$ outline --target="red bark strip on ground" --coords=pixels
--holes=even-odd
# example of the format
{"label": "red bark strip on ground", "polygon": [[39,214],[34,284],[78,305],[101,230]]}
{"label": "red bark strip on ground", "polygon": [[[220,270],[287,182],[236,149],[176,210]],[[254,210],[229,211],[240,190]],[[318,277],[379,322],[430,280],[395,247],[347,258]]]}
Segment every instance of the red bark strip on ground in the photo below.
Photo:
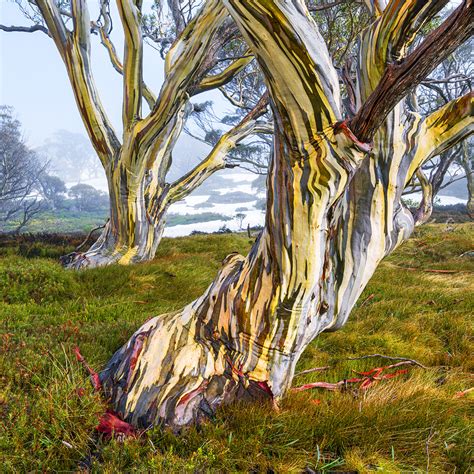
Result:
{"label": "red bark strip on ground", "polygon": [[[140,434],[132,425],[124,421],[113,411],[109,409],[100,417],[96,430],[107,438],[136,436]],[[96,392],[100,391],[102,387],[99,376],[89,365],[81,353],[79,347],[75,346],[74,351],[76,358],[85,368],[89,374],[93,387]],[[134,353],[132,357],[132,362],[135,366],[139,353],[143,344],[143,338],[140,338],[141,345],[136,341],[135,345],[133,349]],[[80,397],[84,396],[85,392],[84,388],[81,387],[76,390],[76,394]]]}
{"label": "red bark strip on ground", "polygon": [[78,346],[75,346],[74,351],[76,358],[86,369],[89,374],[91,381],[92,384],[95,391],[100,391],[102,387],[99,376],[88,364],[85,359],[82,355]]}
{"label": "red bark strip on ground", "polygon": [[103,434],[108,438],[124,436],[127,437],[132,436],[136,436],[138,433],[134,427],[128,423],[120,419],[116,413],[111,410],[107,410],[105,414],[100,418],[99,423],[97,427],[97,431]]}

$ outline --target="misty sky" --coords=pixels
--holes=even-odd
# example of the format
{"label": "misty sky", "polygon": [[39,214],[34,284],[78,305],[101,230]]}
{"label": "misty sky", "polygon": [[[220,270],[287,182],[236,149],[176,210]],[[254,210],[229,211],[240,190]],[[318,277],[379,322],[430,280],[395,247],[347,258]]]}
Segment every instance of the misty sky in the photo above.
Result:
{"label": "misty sky", "polygon": [[[14,107],[18,118],[22,123],[26,139],[31,146],[39,146],[58,129],[64,129],[85,134],[85,130],[78,112],[63,63],[51,38],[40,32],[30,33],[9,33],[0,31],[0,104],[6,104]],[[103,103],[118,133],[121,129],[121,110],[122,84],[121,77],[112,67],[105,48],[100,43],[95,34],[92,38],[92,55],[94,76]],[[163,63],[157,51],[146,45],[144,55],[144,71],[147,84],[157,93],[163,80]],[[8,0],[0,0],[0,23],[7,25],[31,25],[30,21],[23,17],[16,4]],[[119,20],[115,14],[112,38],[120,55],[123,46]],[[221,98],[215,93],[201,99],[213,98],[219,108],[225,107]],[[96,17],[95,12],[91,10],[91,18]],[[144,112],[149,111],[144,104]],[[93,7],[96,2],[89,2]]]}

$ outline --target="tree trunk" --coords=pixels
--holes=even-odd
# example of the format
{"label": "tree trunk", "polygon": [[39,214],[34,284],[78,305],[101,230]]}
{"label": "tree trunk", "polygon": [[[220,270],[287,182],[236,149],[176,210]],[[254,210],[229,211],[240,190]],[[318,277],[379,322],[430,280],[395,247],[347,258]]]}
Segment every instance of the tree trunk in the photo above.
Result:
{"label": "tree trunk", "polygon": [[166,212],[169,206],[166,201],[167,189],[155,193],[153,198],[155,214],[150,215],[150,203],[145,196],[145,179],[141,180],[132,173],[128,172],[126,167],[119,164],[108,178],[109,186],[110,217],[102,233],[95,243],[85,253],[72,253],[68,261],[63,261],[64,266],[75,269],[99,267],[115,263],[127,265],[153,259],[162,237],[165,225]]}
{"label": "tree trunk", "polygon": [[[106,394],[115,410],[126,420],[138,426],[163,424],[179,427],[212,415],[218,405],[244,399],[279,400],[291,384],[296,364],[308,344],[321,332],[340,328],[346,321],[352,308],[382,259],[409,237],[414,227],[413,217],[401,202],[402,192],[415,172],[426,160],[451,146],[472,131],[471,107],[472,97],[468,95],[444,107],[426,119],[416,116],[404,117],[401,103],[386,116],[374,136],[372,147],[358,141],[341,118],[338,80],[325,45],[302,2],[223,0],[258,60],[266,78],[275,122],[274,153],[269,172],[265,228],[246,258],[234,253],[228,256],[216,278],[203,295],[182,310],[154,318],[144,324],[112,358],[100,376]],[[373,92],[384,72],[384,58],[371,60],[381,49],[376,34],[385,35],[387,45],[391,48],[390,27],[408,19],[398,16],[408,14],[408,18],[421,27],[418,16],[427,13],[415,2],[409,2],[412,9],[389,9],[387,22],[374,24],[362,39],[360,64],[364,68],[358,79],[358,101],[364,101]]]}

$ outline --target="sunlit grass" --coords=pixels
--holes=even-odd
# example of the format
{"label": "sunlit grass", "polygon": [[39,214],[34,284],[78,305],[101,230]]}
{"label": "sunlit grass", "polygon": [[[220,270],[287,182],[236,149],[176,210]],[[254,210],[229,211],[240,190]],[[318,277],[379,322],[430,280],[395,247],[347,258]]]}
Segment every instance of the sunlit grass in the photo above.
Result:
{"label": "sunlit grass", "polygon": [[[2,343],[0,355],[0,463],[2,472],[75,471],[82,465],[92,465],[94,472],[301,472],[306,468],[327,472],[341,471],[424,472],[470,472],[472,425],[469,421],[470,397],[454,398],[455,394],[472,386],[472,337],[471,318],[474,308],[473,284],[474,258],[458,256],[474,247],[474,225],[464,224],[447,233],[443,225],[422,227],[414,237],[380,266],[343,330],[318,337],[303,355],[297,370],[329,365],[329,370],[295,377],[294,385],[315,381],[336,381],[353,376],[358,371],[390,363],[385,360],[371,359],[351,361],[347,358],[376,353],[413,358],[430,368],[410,368],[409,373],[379,384],[362,393],[352,388],[342,392],[312,391],[288,394],[278,413],[265,405],[236,405],[219,410],[215,422],[183,431],[179,436],[159,429],[147,432],[142,438],[100,443],[93,431],[105,402],[94,394],[84,373],[71,354],[76,343],[93,366],[99,369],[136,328],[151,316],[179,308],[201,294],[214,276],[223,258],[232,251],[246,252],[252,244],[245,235],[201,236],[164,240],[155,261],[131,267],[114,266],[77,273],[65,271],[51,258],[27,259],[13,255],[0,258],[0,310]],[[57,256],[53,247],[42,253]],[[433,273],[440,269],[456,273]],[[83,396],[78,395],[79,388],[85,388]]]}

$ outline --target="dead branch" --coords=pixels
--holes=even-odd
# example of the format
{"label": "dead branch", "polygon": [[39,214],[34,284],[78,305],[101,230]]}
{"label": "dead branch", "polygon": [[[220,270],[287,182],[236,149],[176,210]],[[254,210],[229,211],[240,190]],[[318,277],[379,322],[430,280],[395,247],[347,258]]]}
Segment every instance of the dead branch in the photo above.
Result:
{"label": "dead branch", "polygon": [[331,366],[325,366],[323,367],[317,367],[304,370],[295,374],[295,377],[310,373],[327,370],[331,368]]}
{"label": "dead branch", "polygon": [[366,355],[358,357],[352,358],[348,358],[348,360],[361,360],[371,358],[380,358],[390,360],[397,360],[402,361],[409,362],[414,365],[416,365],[424,369],[428,368],[425,366],[413,359],[401,357],[396,357],[388,356],[380,354],[369,354],[371,355]]}

